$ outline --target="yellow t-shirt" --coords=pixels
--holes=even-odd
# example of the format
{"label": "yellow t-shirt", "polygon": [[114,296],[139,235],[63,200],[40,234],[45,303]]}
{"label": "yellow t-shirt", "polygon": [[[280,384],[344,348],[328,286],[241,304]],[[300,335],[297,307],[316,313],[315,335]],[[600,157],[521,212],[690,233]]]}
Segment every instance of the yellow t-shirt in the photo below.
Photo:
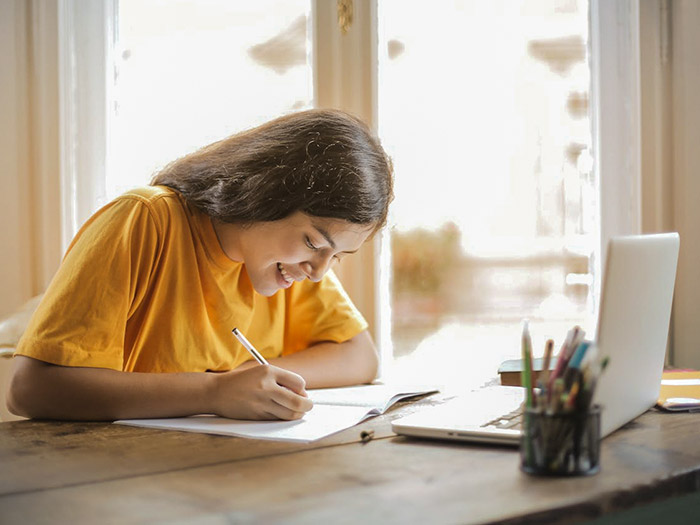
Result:
{"label": "yellow t-shirt", "polygon": [[180,194],[166,187],[147,187],[128,192],[105,206],[89,219],[77,234],[19,344],[16,353],[59,365],[108,368],[117,370],[149,372],[193,372],[230,370],[252,358],[230,332],[237,326],[267,359],[295,352],[321,341],[343,342],[366,330],[367,324],[345,293],[336,277],[330,271],[320,282],[302,281],[267,298],[254,291],[244,264],[230,260],[222,250],[209,217],[188,204]]}

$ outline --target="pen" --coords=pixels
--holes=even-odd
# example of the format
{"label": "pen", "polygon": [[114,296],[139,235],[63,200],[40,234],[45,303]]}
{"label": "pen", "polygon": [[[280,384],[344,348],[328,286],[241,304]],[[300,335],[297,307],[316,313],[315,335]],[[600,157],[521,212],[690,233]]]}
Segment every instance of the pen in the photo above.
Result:
{"label": "pen", "polygon": [[564,411],[569,412],[573,410],[576,402],[580,387],[580,384],[578,380],[575,380],[567,396],[566,401],[564,405]]}
{"label": "pen", "polygon": [[568,368],[581,368],[581,364],[588,350],[591,345],[591,341],[582,341],[578,346],[578,347],[573,354],[568,364]]}
{"label": "pen", "polygon": [[539,383],[542,384],[541,388],[544,389],[545,385],[549,384],[550,366],[554,342],[551,338],[546,343],[545,349],[544,360]]}
{"label": "pen", "polygon": [[565,363],[565,357],[568,352],[568,349],[571,344],[574,337],[579,327],[575,327],[568,332],[566,337],[559,352],[555,367],[549,376],[549,388],[551,392],[553,385],[555,380],[559,375],[562,371]]}
{"label": "pen", "polygon": [[549,409],[550,413],[558,413],[560,410],[560,403],[564,388],[564,382],[562,378],[556,378],[553,384],[553,389],[552,394],[550,398],[550,404]]}
{"label": "pen", "polygon": [[236,327],[232,331],[233,334],[244,347],[256,360],[259,364],[264,365],[268,365],[268,362],[266,360],[254,347]]}
{"label": "pen", "polygon": [[[529,322],[527,319],[523,321],[523,329],[521,342],[522,346],[521,350],[523,363],[521,377],[522,383],[526,389],[526,409],[532,409],[534,405],[532,378],[532,345],[529,330]],[[528,430],[524,433],[526,456],[527,464],[531,464],[534,453],[532,432]],[[526,410],[524,415],[525,429],[530,428],[530,418],[532,415]]]}
{"label": "pen", "polygon": [[543,410],[546,409],[547,397],[548,393],[547,388],[550,370],[549,370],[554,342],[551,338],[546,342],[544,360],[542,368],[538,375],[537,384],[538,388],[537,401],[538,408]]}
{"label": "pen", "polygon": [[523,364],[522,383],[526,390],[526,407],[533,407],[533,396],[532,373],[532,345],[529,330],[529,322],[526,320],[523,321],[522,346],[522,356]]}
{"label": "pen", "polygon": [[565,388],[570,388],[576,379],[581,379],[583,374],[581,364],[591,344],[589,341],[582,341],[571,357],[566,368],[561,376],[564,378],[565,384]]}
{"label": "pen", "polygon": [[578,348],[584,337],[585,333],[579,326],[575,326],[570,332],[571,337],[570,340],[567,334],[567,339],[565,342],[566,347],[561,350],[554,373],[550,376],[550,382],[555,378],[562,377],[574,353]]}

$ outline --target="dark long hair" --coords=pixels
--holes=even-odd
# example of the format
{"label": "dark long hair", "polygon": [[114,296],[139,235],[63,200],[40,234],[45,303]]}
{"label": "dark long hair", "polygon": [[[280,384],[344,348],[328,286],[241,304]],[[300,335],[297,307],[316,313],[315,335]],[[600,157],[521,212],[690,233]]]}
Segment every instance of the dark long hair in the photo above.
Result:
{"label": "dark long hair", "polygon": [[190,203],[211,217],[229,223],[249,224],[254,222],[280,220],[299,210],[311,216],[341,219],[355,224],[373,225],[375,232],[386,223],[389,204],[393,198],[392,163],[377,140],[360,120],[342,111],[325,109],[303,111],[278,118],[260,126],[214,143],[169,164],[152,179],[151,184],[167,186],[176,190]]}

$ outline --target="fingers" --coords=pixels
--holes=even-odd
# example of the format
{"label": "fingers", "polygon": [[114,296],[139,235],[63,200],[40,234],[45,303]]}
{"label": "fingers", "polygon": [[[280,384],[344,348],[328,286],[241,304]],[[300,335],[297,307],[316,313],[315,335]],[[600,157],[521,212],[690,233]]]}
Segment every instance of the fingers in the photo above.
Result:
{"label": "fingers", "polygon": [[271,366],[271,370],[273,370],[276,376],[276,380],[279,385],[303,397],[308,397],[305,388],[305,380],[300,375],[277,367]]}
{"label": "fingers", "polygon": [[270,392],[270,400],[275,404],[268,412],[275,415],[278,419],[292,420],[299,419],[313,407],[313,403],[305,391],[305,382],[303,378],[297,374],[277,367],[270,366],[269,371],[273,376],[276,383],[275,387]]}
{"label": "fingers", "polygon": [[286,420],[290,421],[297,420],[301,419],[307,412],[296,412],[280,405],[276,403],[272,402],[273,403],[260,419],[269,420]]}
{"label": "fingers", "polygon": [[290,412],[302,414],[309,411],[313,407],[313,403],[310,398],[297,394],[284,387],[280,387],[270,393],[271,400],[282,408]]}

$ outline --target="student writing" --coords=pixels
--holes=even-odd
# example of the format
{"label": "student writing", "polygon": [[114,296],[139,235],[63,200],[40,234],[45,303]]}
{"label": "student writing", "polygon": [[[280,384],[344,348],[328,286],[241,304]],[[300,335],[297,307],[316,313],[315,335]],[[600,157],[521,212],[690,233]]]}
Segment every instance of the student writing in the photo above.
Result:
{"label": "student writing", "polygon": [[[377,375],[377,354],[365,322],[329,269],[333,263],[357,251],[386,221],[388,206],[393,196],[391,162],[365,125],[346,113],[333,110],[312,110],[288,115],[210,145],[171,163],[155,176],[150,186],[129,191],[95,213],[76,235],[17,348],[13,375],[8,394],[8,408],[19,415],[37,418],[93,420],[181,416],[204,413],[244,419],[297,419],[312,407],[304,389],[367,383]],[[261,367],[230,333],[234,326],[242,330],[271,364]]]}

